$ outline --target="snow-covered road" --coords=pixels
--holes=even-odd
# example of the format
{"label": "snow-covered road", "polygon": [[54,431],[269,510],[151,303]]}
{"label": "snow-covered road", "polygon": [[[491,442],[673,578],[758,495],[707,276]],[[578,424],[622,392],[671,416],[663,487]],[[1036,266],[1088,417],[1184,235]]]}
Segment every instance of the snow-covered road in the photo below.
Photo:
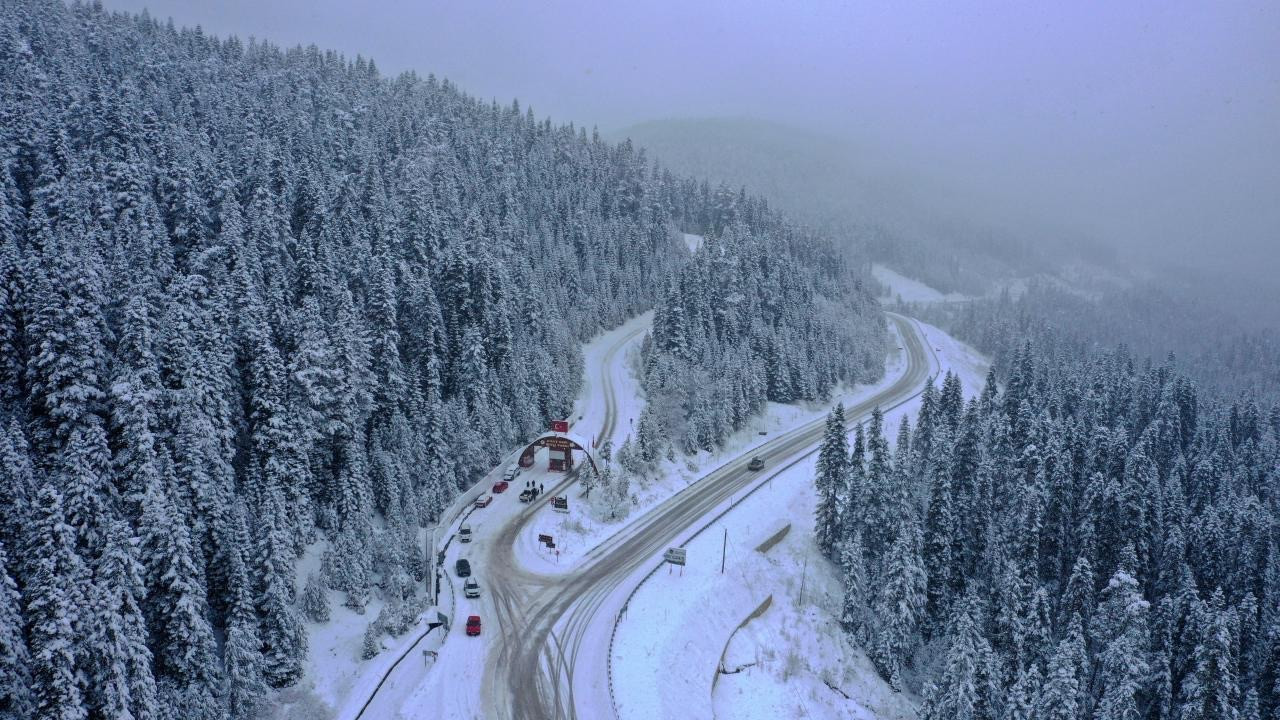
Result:
{"label": "snow-covered road", "polygon": [[[757,444],[750,451],[726,461],[633,519],[579,558],[567,573],[528,563],[519,541],[551,495],[567,493],[577,474],[547,473],[543,457],[521,477],[546,485],[547,491],[538,502],[522,506],[512,491],[498,496],[488,509],[463,509],[468,498],[459,499],[457,517],[442,536],[452,535],[463,521],[473,527],[473,543],[448,542],[445,567],[451,575],[457,558],[468,558],[483,590],[480,599],[463,599],[460,579],[452,578],[453,595],[440,604],[453,608],[453,625],[434,662],[410,656],[385,678],[363,716],[371,718],[595,718],[614,714],[614,694],[610,686],[611,645],[617,617],[636,587],[656,567],[663,548],[686,542],[783,467],[794,465],[811,452],[822,435],[823,419],[819,416]],[[587,379],[572,418],[576,435],[621,443],[640,407],[639,392],[627,362],[628,349],[638,344],[652,318],[647,314],[593,340],[585,349]],[[891,314],[890,320],[905,349],[905,359],[886,380],[859,393],[849,413],[851,423],[878,405],[888,407],[911,400],[938,366],[928,343],[916,322]],[[485,628],[479,637],[466,637],[462,627],[469,614],[481,615]],[[765,473],[751,472],[746,466],[752,454],[765,459]],[[339,717],[350,718],[364,701],[353,697]],[[484,489],[503,472],[499,466],[482,485]]]}
{"label": "snow-covered road", "polygon": [[[522,587],[524,598],[513,611],[519,618],[520,636],[505,639],[512,644],[500,655],[491,656],[485,679],[486,716],[495,718],[600,717],[613,709],[609,671],[609,645],[617,616],[632,589],[656,564],[662,549],[683,542],[707,521],[724,512],[768,475],[747,470],[748,457],[740,456],[712,471],[638,518],[593,550],[576,572],[557,576],[534,574],[519,565],[511,548],[502,542],[490,550],[490,566]],[[890,406],[917,395],[935,365],[916,325],[906,318],[890,316],[907,349],[908,360],[900,378],[851,409],[851,416],[858,419],[877,405]],[[821,437],[823,421],[819,418],[758,446],[754,451],[772,469],[792,462],[808,453]]]}

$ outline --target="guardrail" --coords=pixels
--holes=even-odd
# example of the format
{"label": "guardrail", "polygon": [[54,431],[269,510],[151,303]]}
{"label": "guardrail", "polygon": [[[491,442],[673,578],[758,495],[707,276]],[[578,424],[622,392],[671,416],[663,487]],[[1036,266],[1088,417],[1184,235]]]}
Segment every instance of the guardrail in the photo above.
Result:
{"label": "guardrail", "polygon": [[[430,633],[434,628],[429,627],[389,666],[358,712],[354,715],[353,720],[360,720],[382,687],[396,668]],[[452,599],[454,590],[452,578],[445,574],[450,584],[450,596]],[[452,628],[452,623],[450,622],[445,628]],[[442,629],[442,633],[447,631]]]}

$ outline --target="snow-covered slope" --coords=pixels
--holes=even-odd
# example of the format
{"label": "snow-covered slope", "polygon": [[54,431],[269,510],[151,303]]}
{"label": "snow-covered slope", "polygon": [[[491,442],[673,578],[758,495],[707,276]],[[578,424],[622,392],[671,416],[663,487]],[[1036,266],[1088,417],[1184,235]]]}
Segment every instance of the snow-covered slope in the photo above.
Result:
{"label": "snow-covered slope", "polygon": [[890,303],[897,302],[924,303],[957,301],[966,299],[965,295],[958,293],[945,294],[924,283],[905,276],[881,264],[873,264],[872,269],[872,274],[879,282],[888,288],[888,293],[881,297],[880,301]]}

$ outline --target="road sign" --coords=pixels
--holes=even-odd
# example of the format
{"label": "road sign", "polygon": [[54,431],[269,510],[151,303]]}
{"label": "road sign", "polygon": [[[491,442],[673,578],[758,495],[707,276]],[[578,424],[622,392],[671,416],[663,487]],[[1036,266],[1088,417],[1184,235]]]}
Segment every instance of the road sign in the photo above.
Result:
{"label": "road sign", "polygon": [[567,498],[562,496],[555,496],[551,498],[551,503],[553,510],[563,512],[568,512],[568,505]]}
{"label": "road sign", "polygon": [[684,566],[686,563],[686,549],[682,548],[668,548],[664,554],[664,560],[674,565]]}
{"label": "road sign", "polygon": [[562,451],[571,451],[574,447],[573,441],[567,438],[555,436],[551,436],[540,439],[538,443],[553,450]]}
{"label": "road sign", "polygon": [[567,420],[556,420],[552,422],[552,432],[567,433],[569,430],[569,424]]}
{"label": "road sign", "polygon": [[538,539],[540,543],[548,544],[553,542],[553,536],[546,534],[539,534]]}
{"label": "road sign", "polygon": [[[549,549],[555,549],[556,547],[555,543],[553,542],[547,542],[545,546]],[[558,552],[557,550],[557,554],[558,556]]]}

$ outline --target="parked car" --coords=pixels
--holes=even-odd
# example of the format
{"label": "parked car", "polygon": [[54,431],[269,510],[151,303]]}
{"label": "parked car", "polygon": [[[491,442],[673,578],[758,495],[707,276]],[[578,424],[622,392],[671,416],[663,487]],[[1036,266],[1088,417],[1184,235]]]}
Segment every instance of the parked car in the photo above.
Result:
{"label": "parked car", "polygon": [[487,494],[483,494],[475,500],[475,508],[484,508],[489,506],[493,499],[491,495]]}
{"label": "parked car", "polygon": [[459,537],[459,541],[463,543],[468,543],[472,541],[472,531],[469,524],[464,524],[460,526],[458,535]]}
{"label": "parked car", "polygon": [[458,577],[464,578],[471,576],[471,569],[469,563],[466,559],[458,559],[455,564],[455,571]]}
{"label": "parked car", "polygon": [[495,483],[492,488],[492,492],[495,494],[500,494],[506,491],[509,487],[508,481],[503,480]]}
{"label": "parked car", "polygon": [[467,620],[465,632],[467,636],[477,636],[481,634],[481,618],[477,615],[470,615]]}
{"label": "parked car", "polygon": [[754,456],[750,461],[748,465],[748,469],[752,471],[756,471],[760,470],[764,467],[764,463],[763,459],[758,456]]}
{"label": "parked car", "polygon": [[507,469],[502,479],[508,483],[513,482],[520,473],[519,467],[513,466]]}
{"label": "parked car", "polygon": [[519,501],[522,503],[528,503],[532,501],[536,494],[536,490],[531,488],[527,488],[521,492],[519,496]]}
{"label": "parked car", "polygon": [[464,596],[467,598],[478,598],[480,595],[480,587],[476,579],[472,577],[470,577],[465,580],[463,588],[464,590]]}

